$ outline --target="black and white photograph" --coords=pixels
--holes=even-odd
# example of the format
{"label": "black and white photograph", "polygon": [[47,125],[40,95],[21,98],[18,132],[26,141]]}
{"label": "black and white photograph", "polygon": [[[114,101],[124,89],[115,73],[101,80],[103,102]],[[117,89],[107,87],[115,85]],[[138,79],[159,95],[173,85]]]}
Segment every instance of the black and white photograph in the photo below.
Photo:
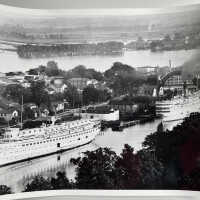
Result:
{"label": "black and white photograph", "polygon": [[35,9],[15,7],[1,4],[0,9],[0,195],[38,191],[61,190],[162,190],[200,191],[200,4],[151,8],[79,9]]}

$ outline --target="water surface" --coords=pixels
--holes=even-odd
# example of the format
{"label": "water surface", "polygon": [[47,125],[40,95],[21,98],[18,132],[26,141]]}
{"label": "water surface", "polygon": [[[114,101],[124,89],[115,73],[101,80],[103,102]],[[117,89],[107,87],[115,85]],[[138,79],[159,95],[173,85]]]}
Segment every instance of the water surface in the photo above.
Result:
{"label": "water surface", "polygon": [[39,58],[25,59],[19,58],[16,52],[8,51],[0,51],[0,72],[17,71],[15,70],[27,71],[28,69],[37,67],[40,65],[46,65],[47,61],[53,60],[58,63],[59,68],[66,70],[72,69],[76,66],[80,65],[84,65],[89,68],[93,68],[99,71],[104,71],[110,68],[114,62],[121,62],[125,64],[131,65],[132,67],[151,66],[168,66],[170,59],[172,63],[172,67],[180,66],[185,62],[191,58],[191,56],[197,52],[197,50],[187,50],[174,51],[156,52],[152,52],[148,50],[142,50],[140,51],[125,51],[124,55],[120,56],[72,56],[48,58]]}

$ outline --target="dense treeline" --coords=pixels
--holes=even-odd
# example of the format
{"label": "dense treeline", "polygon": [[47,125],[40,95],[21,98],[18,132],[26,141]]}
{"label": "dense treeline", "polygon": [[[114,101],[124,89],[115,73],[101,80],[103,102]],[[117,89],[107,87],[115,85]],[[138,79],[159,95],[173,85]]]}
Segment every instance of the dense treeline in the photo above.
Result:
{"label": "dense treeline", "polygon": [[[31,75],[45,74],[49,77],[60,76],[64,77],[66,83],[69,79],[74,78],[83,78],[94,79],[98,81],[102,84],[106,84],[109,88],[113,90],[114,94],[117,96],[123,94],[131,93],[132,94],[136,94],[138,90],[139,86],[144,85],[142,84],[151,85],[149,86],[154,85],[154,87],[157,83],[158,79],[157,75],[153,75],[145,76],[137,72],[135,68],[126,64],[124,64],[120,62],[114,62],[110,69],[109,69],[104,72],[99,72],[92,68],[86,68],[85,66],[81,65],[77,66],[74,68],[70,70],[66,71],[59,68],[57,63],[54,61],[49,61],[46,66],[42,65],[36,68],[30,69],[27,73]],[[8,76],[13,75],[13,72],[9,72],[11,73],[7,73]],[[19,75],[15,73],[14,75]]]}
{"label": "dense treeline", "polygon": [[65,44],[45,45],[33,45],[29,44],[25,45],[21,45],[17,47],[17,52],[19,56],[20,57],[25,58],[40,57],[59,56],[68,56],[89,55],[110,55],[114,54],[114,55],[118,54],[122,54],[124,45],[122,42],[113,41],[109,41],[109,42],[100,43],[94,44],[96,43],[88,44],[90,43],[82,44]]}
{"label": "dense treeline", "polygon": [[[91,68],[86,68],[85,66],[81,65],[79,65],[68,71],[62,70],[58,67],[58,64],[54,61],[49,61],[46,66],[42,65],[41,65],[37,68],[35,68],[28,70],[28,74],[31,75],[45,74],[50,77],[57,76],[63,76],[66,80],[72,78],[82,78],[95,79],[99,81],[102,81],[103,79],[103,75],[101,72],[97,72],[95,69]],[[9,75],[11,72],[8,74]]]}
{"label": "dense treeline", "polygon": [[[28,72],[29,75],[35,75],[42,74],[52,78],[56,76],[60,76],[64,78],[64,82],[68,87],[63,94],[48,95],[46,88],[48,87],[45,82],[40,80],[36,81],[32,81],[30,88],[24,88],[18,84],[8,85],[5,91],[4,90],[4,95],[6,98],[14,100],[16,102],[21,103],[22,93],[24,97],[24,103],[32,102],[39,106],[43,104],[47,107],[51,107],[51,101],[63,101],[64,99],[68,101],[71,107],[77,107],[84,104],[94,103],[106,101],[111,97],[109,92],[113,91],[111,95],[118,96],[126,94],[137,95],[140,86],[144,84],[151,86],[157,84],[157,76],[152,75],[145,77],[138,74],[134,67],[118,62],[113,63],[111,68],[102,73],[90,68],[80,65],[68,71],[61,70],[55,61],[49,61],[46,66],[42,66],[42,65],[37,68],[30,69]],[[94,79],[99,82],[97,88],[91,87],[91,85],[83,89],[82,95],[79,94],[77,88],[73,87],[68,81],[72,78],[83,78]],[[6,75],[12,76],[14,73],[9,73]]]}
{"label": "dense treeline", "polygon": [[168,188],[181,189],[196,190],[200,190],[199,171],[200,170],[199,166],[200,146],[199,148],[200,140],[200,113],[195,113],[186,118],[182,124],[177,126],[171,131],[164,131],[161,129],[154,133],[147,136],[143,144],[144,148],[148,151],[153,152],[158,160],[165,166],[168,183]]}
{"label": "dense treeline", "polygon": [[[54,110],[53,106],[54,102],[61,102],[65,101],[67,102],[69,107],[72,108],[76,108],[81,106],[95,103],[104,102],[110,99],[111,98],[110,93],[106,90],[97,89],[92,86],[89,86],[83,89],[82,95],[78,92],[77,88],[69,84],[63,93],[52,94],[48,94],[44,81],[33,81],[31,84],[30,88],[25,88],[17,84],[8,85],[5,89],[3,93],[3,96],[9,100],[13,100],[19,104],[21,105],[22,103],[22,95],[23,97],[23,102],[24,104],[31,103],[35,103],[40,111],[46,108],[53,114]],[[29,108],[24,107],[24,119],[29,118],[30,120],[34,116],[32,112]]]}
{"label": "dense treeline", "polygon": [[151,42],[149,48],[150,46],[151,51],[155,52],[156,51],[162,51],[179,50],[184,50],[195,49],[199,48],[200,44],[200,40],[199,33],[195,33],[187,35],[186,36],[183,32],[181,33],[176,32],[173,37],[173,38],[168,34],[161,40],[154,40]]}
{"label": "dense treeline", "polygon": [[182,32],[176,32],[172,35],[166,34],[162,39],[156,40],[157,39],[145,41],[140,35],[136,41],[132,41],[127,44],[120,42],[116,41],[112,41],[97,43],[91,43],[69,44],[46,44],[48,45],[31,44],[21,45],[17,47],[17,52],[19,56],[23,58],[42,57],[65,56],[93,55],[123,55],[123,49],[132,50],[145,50],[149,49],[153,52],[158,51],[183,50],[194,49],[199,48],[200,42],[199,31],[195,33],[185,34]]}
{"label": "dense treeline", "polygon": [[153,75],[145,76],[136,71],[136,69],[131,66],[124,64],[120,62],[114,62],[110,69],[106,70],[103,74],[104,74],[104,79],[107,83],[109,87],[113,90],[114,96],[118,96],[126,94],[134,95],[138,95],[139,87],[145,84],[149,86],[156,85],[158,80],[158,78],[156,74],[155,76]]}

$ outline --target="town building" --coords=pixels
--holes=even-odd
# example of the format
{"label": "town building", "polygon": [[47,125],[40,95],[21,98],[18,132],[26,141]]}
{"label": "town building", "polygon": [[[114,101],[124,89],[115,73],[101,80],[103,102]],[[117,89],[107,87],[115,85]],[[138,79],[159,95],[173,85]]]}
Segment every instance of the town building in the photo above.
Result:
{"label": "town building", "polygon": [[99,84],[99,82],[95,79],[89,79],[87,82],[87,86],[91,85],[95,87],[96,88],[98,88]]}
{"label": "town building", "polygon": [[51,94],[58,93],[62,93],[66,90],[68,86],[64,83],[64,77],[58,76],[56,77],[51,77],[51,80],[47,88],[48,93]]}
{"label": "town building", "polygon": [[185,80],[185,81],[182,78],[182,75],[174,75],[167,79],[167,81],[166,81],[163,89],[165,90],[169,89],[172,90],[183,91],[183,87],[184,83],[185,82],[186,86],[186,89],[189,91],[194,91],[196,90],[196,86],[193,84],[192,80]]}
{"label": "town building", "polygon": [[24,74],[24,79],[28,81],[33,81],[39,78],[39,75],[32,75],[26,74],[25,76]]}
{"label": "town building", "polygon": [[111,103],[111,108],[118,110],[121,112],[132,112],[133,113],[137,111],[138,107],[138,105],[134,103],[130,104],[132,103],[128,104],[122,104],[118,103],[120,104],[115,103]]}
{"label": "town building", "polygon": [[13,80],[11,80],[7,77],[0,77],[0,84],[1,86],[5,86],[13,84],[19,84],[19,83]]}
{"label": "town building", "polygon": [[0,117],[6,119],[4,120],[9,121],[13,119],[14,118],[20,117],[19,116],[19,111],[17,109],[11,108],[6,109],[4,108],[0,108]]}
{"label": "town building", "polygon": [[64,92],[68,87],[66,84],[60,85],[51,84],[47,90],[49,94],[60,93],[64,93]]}
{"label": "town building", "polygon": [[31,85],[31,83],[25,80],[21,83],[21,86],[25,88],[29,88]]}
{"label": "town building", "polygon": [[136,68],[137,72],[141,73],[143,75],[147,76],[152,75],[156,75],[157,73],[158,67],[156,66],[157,67],[149,66],[145,66],[141,67],[138,67]]}
{"label": "town building", "polygon": [[13,81],[16,82],[23,82],[24,80],[24,75],[21,74],[21,75],[7,76],[8,79]]}
{"label": "town building", "polygon": [[139,86],[137,95],[140,96],[153,96],[154,89],[158,87],[155,85],[150,85],[144,84],[141,86]]}
{"label": "town building", "polygon": [[142,37],[138,37],[138,38],[135,43],[135,46],[137,50],[141,50],[146,49],[150,46],[149,45]]}
{"label": "town building", "polygon": [[39,115],[39,111],[38,106],[34,103],[27,103],[23,105],[24,110],[25,112],[26,108],[28,108],[33,112],[34,118],[37,118]]}
{"label": "town building", "polygon": [[81,112],[76,112],[75,115],[80,116],[85,119],[94,119],[92,118],[97,119],[103,121],[108,121],[106,122],[113,121],[118,121],[119,119],[119,110],[113,109],[109,107],[111,106],[99,106],[95,107],[90,107],[86,109],[82,109]]}
{"label": "town building", "polygon": [[103,121],[108,121],[106,122],[113,121],[118,121],[119,119],[119,110],[111,110],[110,112],[104,113],[80,113],[80,116],[85,119],[97,119]]}
{"label": "town building", "polygon": [[60,112],[66,111],[65,110],[69,105],[69,103],[68,102],[64,100],[65,101],[60,101],[52,102],[52,106],[53,110],[55,113]]}
{"label": "town building", "polygon": [[85,78],[72,78],[67,81],[73,86],[80,90],[82,90],[88,86],[88,81],[91,79]]}

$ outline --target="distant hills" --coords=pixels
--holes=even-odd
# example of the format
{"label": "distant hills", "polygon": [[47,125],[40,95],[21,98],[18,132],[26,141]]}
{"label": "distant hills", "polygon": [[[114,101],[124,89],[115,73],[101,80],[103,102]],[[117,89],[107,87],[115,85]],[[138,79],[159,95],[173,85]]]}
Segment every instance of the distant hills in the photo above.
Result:
{"label": "distant hills", "polygon": [[97,42],[115,40],[128,41],[136,39],[139,36],[149,39],[159,38],[166,34],[172,34],[175,32],[185,32],[200,31],[200,5],[190,6],[165,9],[165,13],[160,13],[148,15],[129,15],[115,14],[114,16],[111,9],[110,14],[104,15],[97,14],[91,16],[89,10],[87,15],[81,15],[81,11],[79,15],[56,15],[52,13],[52,17],[49,13],[48,16],[42,15],[37,15],[37,16],[25,14],[14,16],[10,10],[7,14],[5,10],[0,15],[1,18],[0,23],[0,38],[3,39],[14,40],[27,42],[43,42],[45,41],[50,43],[61,42],[81,43],[99,41]]}

